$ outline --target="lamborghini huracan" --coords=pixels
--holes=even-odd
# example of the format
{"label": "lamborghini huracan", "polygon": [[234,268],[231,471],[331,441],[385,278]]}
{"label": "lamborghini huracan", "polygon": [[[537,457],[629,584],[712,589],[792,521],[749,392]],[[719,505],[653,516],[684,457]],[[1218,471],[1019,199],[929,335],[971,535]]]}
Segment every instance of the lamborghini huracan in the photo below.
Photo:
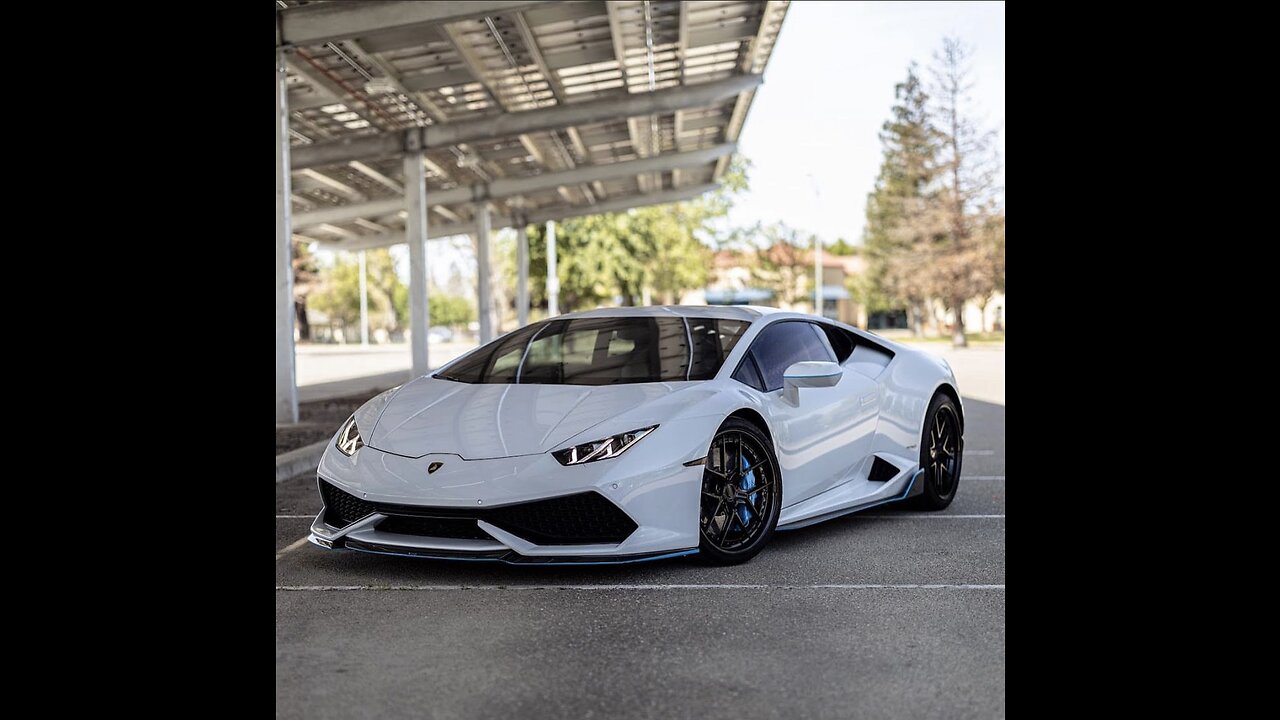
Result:
{"label": "lamborghini huracan", "polygon": [[956,495],[961,472],[964,416],[956,379],[946,360],[826,318],[761,307],[664,306],[597,310],[562,315],[523,327],[364,403],[339,429],[319,463],[317,481],[324,508],[314,520],[309,539],[321,547],[410,556],[531,563],[617,563],[689,555],[720,564],[742,563],[760,552],[774,534],[890,502],[907,501],[926,511],[946,508]]}

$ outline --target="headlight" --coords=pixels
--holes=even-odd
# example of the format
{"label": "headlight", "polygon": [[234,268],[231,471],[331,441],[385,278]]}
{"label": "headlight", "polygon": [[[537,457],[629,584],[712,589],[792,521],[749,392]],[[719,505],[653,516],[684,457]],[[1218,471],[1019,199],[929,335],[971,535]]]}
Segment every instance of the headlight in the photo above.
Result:
{"label": "headlight", "polygon": [[340,452],[349,457],[355,453],[358,449],[364,445],[355,421],[354,413],[343,425],[338,434],[336,445]]}
{"label": "headlight", "polygon": [[553,452],[553,456],[563,465],[576,465],[615,457],[619,455],[658,427],[658,425],[635,430]]}

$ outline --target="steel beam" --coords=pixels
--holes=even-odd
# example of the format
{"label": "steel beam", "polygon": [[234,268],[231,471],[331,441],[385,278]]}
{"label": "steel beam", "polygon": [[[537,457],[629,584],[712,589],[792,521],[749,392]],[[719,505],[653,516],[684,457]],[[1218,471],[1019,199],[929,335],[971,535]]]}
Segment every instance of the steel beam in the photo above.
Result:
{"label": "steel beam", "polygon": [[429,371],[428,356],[428,335],[429,329],[426,244],[427,238],[427,211],[425,170],[421,150],[408,153],[404,158],[404,179],[405,185],[404,208],[407,213],[405,239],[409,244],[410,266],[409,292],[412,369],[414,377],[424,375]]}
{"label": "steel beam", "polygon": [[724,80],[645,93],[636,93],[621,97],[506,114],[464,123],[443,123],[400,132],[314,143],[295,149],[292,155],[292,166],[295,171],[307,168],[394,156],[404,153],[409,145],[409,135],[417,135],[423,148],[446,147],[460,143],[519,136],[526,133],[554,130],[579,125],[611,121],[620,118],[670,113],[678,110],[705,107],[755,89],[763,82],[763,75],[737,75]]}
{"label": "steel beam", "polygon": [[[720,187],[715,182],[649,194],[622,196],[594,204],[569,207],[554,207],[530,213],[526,216],[526,223],[532,225],[581,216],[622,211],[633,208],[664,204],[689,200]],[[360,236],[342,241],[321,240],[319,247],[326,250],[346,250],[351,251],[384,247],[405,243],[405,236],[400,234],[377,234]],[[462,222],[436,226],[432,232],[432,239],[476,234],[478,227],[475,223]],[[501,216],[492,216],[490,222],[491,228],[518,227],[518,219]]]}
{"label": "steel beam", "polygon": [[404,201],[400,199],[387,199],[325,208],[297,214],[294,219],[295,227],[309,227],[321,224],[346,221],[359,217],[373,217],[393,214],[405,209]]}
{"label": "steel beam", "polygon": [[[681,153],[671,153],[633,160],[601,165],[580,166],[571,170],[546,173],[525,178],[503,178],[481,186],[481,196],[491,200],[532,193],[564,186],[572,186],[651,172],[666,172],[677,168],[701,165],[731,154],[737,149],[734,142]],[[384,200],[333,207],[297,214],[294,224],[299,228],[369,216],[386,215],[402,209],[396,200]],[[436,204],[452,204],[466,202],[474,198],[475,188],[461,187],[432,194],[432,202]]]}
{"label": "steel beam", "polygon": [[276,254],[276,320],[275,377],[276,423],[296,423],[298,419],[298,408],[295,361],[293,277],[292,256],[291,189],[289,127],[287,71],[283,52],[276,50],[276,158],[275,162]]}
{"label": "steel beam", "polygon": [[518,11],[539,5],[535,2],[471,0],[467,2],[394,2],[378,1],[311,4],[277,10],[278,17],[276,39],[276,47],[314,45],[357,37],[363,37],[422,26],[429,26],[481,17],[504,12]]}
{"label": "steel beam", "polygon": [[580,166],[572,170],[550,173],[524,178],[512,178],[496,180],[488,185],[490,199],[527,194],[561,186],[570,186],[649,172],[666,172],[675,168],[695,166],[714,161],[723,156],[729,155],[736,151],[736,143],[726,143],[709,148],[679,153],[664,154],[628,161],[598,165]]}
{"label": "steel beam", "polygon": [[399,194],[404,192],[403,185],[399,182],[358,161],[353,161],[348,164],[353,169],[378,182]]}
{"label": "steel beam", "polygon": [[568,208],[549,208],[541,211],[528,213],[529,224],[537,224],[549,221],[612,212],[618,212],[634,208],[678,202],[692,199],[719,187],[717,183],[704,184],[649,194],[622,196],[591,205],[585,205]]}

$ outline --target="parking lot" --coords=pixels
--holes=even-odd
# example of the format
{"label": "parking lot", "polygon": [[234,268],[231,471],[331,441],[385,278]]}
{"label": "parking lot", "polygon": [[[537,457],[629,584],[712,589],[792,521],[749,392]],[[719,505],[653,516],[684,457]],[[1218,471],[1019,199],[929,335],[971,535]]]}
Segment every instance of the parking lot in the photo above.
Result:
{"label": "parking lot", "polygon": [[693,717],[702,718],[789,717],[999,717],[1004,715],[1005,567],[1004,347],[953,351],[942,345],[921,347],[947,356],[959,377],[966,417],[964,466],[958,497],[944,513],[925,514],[889,505],[776,536],[762,554],[741,567],[708,567],[686,558],[623,566],[519,567],[501,564],[417,560],[323,550],[305,542],[308,526],[321,507],[312,476],[276,484],[277,717]]}

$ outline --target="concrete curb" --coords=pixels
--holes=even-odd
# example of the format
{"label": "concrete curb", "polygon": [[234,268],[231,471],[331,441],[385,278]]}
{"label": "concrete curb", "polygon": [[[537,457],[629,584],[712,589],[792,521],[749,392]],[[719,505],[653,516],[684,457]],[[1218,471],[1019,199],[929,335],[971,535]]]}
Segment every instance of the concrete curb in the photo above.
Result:
{"label": "concrete curb", "polygon": [[305,473],[313,473],[317,468],[322,455],[329,441],[327,439],[276,456],[276,483],[280,482]]}

